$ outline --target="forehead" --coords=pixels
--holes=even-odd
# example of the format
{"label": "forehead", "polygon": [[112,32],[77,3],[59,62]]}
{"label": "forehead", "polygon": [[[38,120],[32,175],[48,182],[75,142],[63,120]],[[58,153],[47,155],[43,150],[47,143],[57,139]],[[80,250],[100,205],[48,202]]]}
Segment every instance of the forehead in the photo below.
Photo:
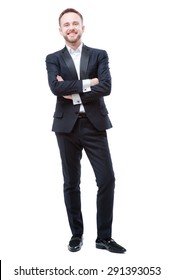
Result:
{"label": "forehead", "polygon": [[63,24],[67,22],[74,22],[72,21],[82,22],[81,18],[78,14],[71,12],[64,14],[61,18],[60,22],[62,23],[60,24]]}

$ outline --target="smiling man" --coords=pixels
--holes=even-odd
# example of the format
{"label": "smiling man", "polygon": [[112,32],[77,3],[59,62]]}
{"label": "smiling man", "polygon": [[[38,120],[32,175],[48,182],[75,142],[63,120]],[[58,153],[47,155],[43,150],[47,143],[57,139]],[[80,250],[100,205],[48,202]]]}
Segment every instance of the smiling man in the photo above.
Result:
{"label": "smiling man", "polygon": [[[84,228],[81,207],[80,188],[81,164],[82,152],[84,150],[90,162],[94,172],[98,189],[97,196],[97,229],[96,248],[103,249],[116,253],[123,253],[127,250],[115,242],[112,238],[112,227],[114,198],[115,178],[107,137],[106,130],[112,127],[104,100],[104,96],[109,96],[111,92],[111,78],[107,51],[88,47],[82,43],[82,35],[85,29],[83,23],[83,18],[81,14],[72,7],[63,11],[59,17],[59,30],[65,41],[65,46],[63,49],[51,54],[46,57],[46,63],[48,75],[48,80],[51,91],[56,97],[56,105],[52,130],[55,132],[60,152],[64,182],[64,196],[67,213],[72,236],[67,247],[71,252],[75,252],[81,249],[83,242],[83,236]],[[63,225],[59,225],[60,230],[63,231]]]}

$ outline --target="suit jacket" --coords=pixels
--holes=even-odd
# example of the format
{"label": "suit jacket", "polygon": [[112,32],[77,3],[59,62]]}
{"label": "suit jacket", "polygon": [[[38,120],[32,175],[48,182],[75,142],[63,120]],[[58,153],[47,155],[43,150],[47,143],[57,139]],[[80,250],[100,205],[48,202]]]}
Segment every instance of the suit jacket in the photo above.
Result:
{"label": "suit jacket", "polygon": [[[52,130],[56,132],[64,132],[68,133],[71,132],[77,119],[80,105],[73,105],[72,100],[65,99],[63,96],[78,93],[80,96],[88,118],[97,130],[101,131],[113,127],[108,116],[108,112],[103,98],[111,93],[111,77],[109,69],[109,65],[108,56],[105,50],[94,49],[83,45],[82,50],[80,68],[80,81],[78,78],[74,63],[66,47],[54,53],[47,55],[46,60],[46,64],[48,75],[48,80],[50,88],[53,94],[57,96],[57,99]],[[96,76],[99,80],[99,84],[95,86],[91,87],[91,91],[87,92],[83,92],[82,80],[96,78]],[[64,82],[58,82],[56,78],[57,74],[63,78]]]}

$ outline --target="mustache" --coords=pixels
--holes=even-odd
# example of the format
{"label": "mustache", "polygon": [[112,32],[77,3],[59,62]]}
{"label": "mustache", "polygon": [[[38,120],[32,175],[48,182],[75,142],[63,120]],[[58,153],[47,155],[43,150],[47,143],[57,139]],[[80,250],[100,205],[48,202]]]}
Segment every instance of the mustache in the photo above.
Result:
{"label": "mustache", "polygon": [[69,33],[73,33],[77,34],[77,30],[75,29],[71,29],[67,31],[67,35],[71,34]]}

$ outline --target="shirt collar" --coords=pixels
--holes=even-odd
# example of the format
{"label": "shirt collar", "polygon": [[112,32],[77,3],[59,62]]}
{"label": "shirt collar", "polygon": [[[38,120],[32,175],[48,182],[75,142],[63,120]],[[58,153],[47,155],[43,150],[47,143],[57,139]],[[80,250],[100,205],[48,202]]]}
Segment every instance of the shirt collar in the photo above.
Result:
{"label": "shirt collar", "polygon": [[82,42],[81,45],[75,50],[74,50],[68,46],[66,45],[67,48],[70,54],[77,53],[81,53],[82,52],[82,48],[83,44]]}

